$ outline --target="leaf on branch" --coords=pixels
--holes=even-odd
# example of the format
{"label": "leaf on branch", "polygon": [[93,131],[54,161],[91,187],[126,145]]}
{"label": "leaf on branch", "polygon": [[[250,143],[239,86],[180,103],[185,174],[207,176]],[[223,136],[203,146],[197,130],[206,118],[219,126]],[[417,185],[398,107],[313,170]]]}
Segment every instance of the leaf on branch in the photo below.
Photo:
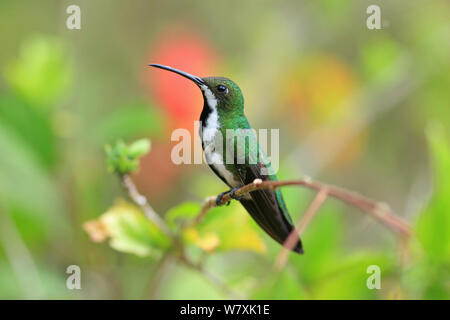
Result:
{"label": "leaf on branch", "polygon": [[[233,204],[229,207],[221,207],[215,208],[205,217],[204,221],[195,227],[188,227],[183,232],[183,237],[184,241],[193,244],[206,252],[236,250],[248,250],[260,253],[266,252],[266,247],[251,219],[247,213],[238,206]],[[186,222],[194,219],[201,209],[201,205],[197,203],[187,202],[171,209],[166,215],[167,222],[173,227],[180,221]]]}
{"label": "leaf on branch", "polygon": [[447,200],[450,192],[450,146],[449,141],[445,134],[445,129],[440,123],[436,123],[428,128],[427,134],[431,155],[431,159],[433,170],[433,195],[428,205],[419,218],[417,229],[418,237],[430,259],[436,262],[450,262],[450,233],[447,231],[450,230],[450,202]]}
{"label": "leaf on branch", "polygon": [[150,151],[150,143],[148,139],[141,139],[134,142],[128,146],[128,154],[130,157],[137,158],[142,156],[146,154]]}
{"label": "leaf on branch", "polygon": [[165,218],[170,227],[174,227],[179,226],[184,223],[188,222],[195,218],[195,217],[199,212],[201,208],[201,204],[194,202],[184,202],[172,208],[166,213]]}
{"label": "leaf on branch", "polygon": [[43,109],[56,106],[58,99],[62,97],[70,84],[72,69],[70,65],[67,48],[56,38],[52,37],[38,36],[30,39],[24,43],[17,60],[7,66],[5,73],[5,78],[9,85],[32,105]]}
{"label": "leaf on branch", "polygon": [[107,145],[105,146],[105,150],[107,157],[107,162],[108,170],[120,174],[126,174],[137,170],[139,165],[139,158],[146,154],[150,151],[150,141],[147,139],[141,139],[136,141],[129,145],[127,145],[122,141],[116,142],[113,146]]}
{"label": "leaf on branch", "polygon": [[213,232],[208,232],[200,234],[196,229],[192,228],[187,228],[183,234],[183,238],[186,242],[194,244],[206,252],[214,252],[219,246],[221,241],[217,234]]}
{"label": "leaf on branch", "polygon": [[161,254],[161,250],[168,249],[171,245],[171,240],[151,221],[145,217],[138,207],[124,201],[119,201],[98,219],[86,222],[83,227],[90,237],[93,242],[102,242],[109,238],[109,243],[111,247],[118,251],[135,254],[139,256],[153,256]]}

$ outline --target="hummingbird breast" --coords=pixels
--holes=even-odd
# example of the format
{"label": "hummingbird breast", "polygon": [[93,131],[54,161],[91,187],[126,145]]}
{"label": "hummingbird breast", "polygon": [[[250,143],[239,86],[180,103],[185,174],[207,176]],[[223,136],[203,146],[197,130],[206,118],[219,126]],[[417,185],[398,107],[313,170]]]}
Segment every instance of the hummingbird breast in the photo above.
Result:
{"label": "hummingbird breast", "polygon": [[205,99],[205,104],[200,118],[201,124],[201,130],[200,135],[205,156],[205,160],[214,172],[227,184],[232,188],[242,185],[242,183],[235,177],[234,173],[227,168],[225,158],[223,152],[223,148],[216,148],[216,141],[223,141],[222,137],[217,137],[218,133],[222,134],[220,130],[221,125],[219,119],[217,107],[217,99],[208,87],[204,86],[202,89]]}
{"label": "hummingbird breast", "polygon": [[226,162],[223,152],[223,150],[217,150],[215,141],[217,133],[220,132],[219,127],[213,128],[207,125],[202,125],[202,145],[205,155],[205,159],[208,164],[217,175],[226,183],[232,188],[237,187],[243,184],[236,178],[234,174],[231,170],[227,169]]}

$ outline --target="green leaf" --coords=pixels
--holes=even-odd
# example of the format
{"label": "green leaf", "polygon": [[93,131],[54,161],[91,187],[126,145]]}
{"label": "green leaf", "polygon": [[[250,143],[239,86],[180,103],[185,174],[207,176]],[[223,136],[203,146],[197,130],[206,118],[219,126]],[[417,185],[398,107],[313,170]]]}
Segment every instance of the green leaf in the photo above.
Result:
{"label": "green leaf", "polygon": [[389,37],[386,36],[382,37],[377,37],[375,42],[371,42],[364,46],[361,52],[362,57],[362,69],[368,78],[379,81],[381,83],[389,81],[395,74],[395,64],[400,54],[400,50],[397,43]]}
{"label": "green leaf", "polygon": [[89,221],[85,223],[84,228],[94,242],[101,242],[109,238],[109,243],[111,247],[118,251],[135,254],[139,256],[156,256],[160,255],[161,251],[169,248],[171,244],[171,240],[157,227],[157,225],[145,217],[139,208],[124,201],[120,201],[112,207],[97,220]]}
{"label": "green leaf", "polygon": [[199,213],[201,208],[201,204],[194,202],[184,202],[172,208],[166,213],[165,218],[167,222],[170,226],[174,226],[182,223],[187,222],[195,218],[195,216]]}
{"label": "green leaf", "polygon": [[16,221],[21,222],[17,225],[25,237],[32,237],[37,234],[49,234],[57,225],[59,231],[67,227],[64,223],[63,206],[61,201],[62,197],[58,190],[55,186],[48,172],[42,168],[36,156],[29,147],[10,130],[0,123],[0,149],[2,153],[0,160],[0,201],[5,202],[7,206],[12,212]]}
{"label": "green leaf", "polygon": [[[199,224],[196,228],[187,228],[184,232],[184,237],[185,241],[189,242],[208,252],[217,251],[240,250],[248,250],[260,253],[266,252],[266,247],[258,232],[258,228],[244,209],[236,204],[232,203],[229,207],[218,207],[211,210],[206,216],[203,222]],[[194,206],[189,205],[188,209],[190,210],[187,215],[193,214],[194,210]],[[176,214],[172,212],[172,217]]]}
{"label": "green leaf", "polygon": [[150,151],[150,141],[147,139],[141,139],[132,143],[128,148],[128,152],[129,156],[135,158],[140,157],[146,154]]}
{"label": "green leaf", "polygon": [[65,92],[69,85],[71,74],[71,69],[68,62],[67,53],[62,43],[56,38],[38,36],[32,38],[25,42],[21,48],[19,58],[8,66],[5,73],[5,77],[9,85],[20,95],[30,102],[33,106],[37,106],[47,108],[53,105]]}
{"label": "green leaf", "polygon": [[432,197],[428,205],[419,218],[417,226],[417,231],[418,237],[429,258],[433,261],[438,262],[450,262],[450,226],[450,202],[448,199],[450,192],[450,145],[449,140],[445,133],[443,125],[439,123],[435,123],[430,125],[427,131],[427,136],[430,148],[431,159],[433,170],[433,187],[434,189]]}
{"label": "green leaf", "polygon": [[56,140],[53,134],[51,124],[48,117],[39,112],[35,109],[30,107],[28,104],[14,96],[10,95],[0,95],[0,123],[6,127],[25,143],[36,155],[43,166],[50,167],[56,162]]}
{"label": "green leaf", "polygon": [[137,170],[139,165],[139,158],[149,152],[150,148],[150,141],[147,139],[142,139],[135,142],[130,145],[126,145],[123,141],[118,141],[114,146],[106,145],[105,150],[107,157],[107,163],[108,169],[109,171],[121,174],[126,174]]}

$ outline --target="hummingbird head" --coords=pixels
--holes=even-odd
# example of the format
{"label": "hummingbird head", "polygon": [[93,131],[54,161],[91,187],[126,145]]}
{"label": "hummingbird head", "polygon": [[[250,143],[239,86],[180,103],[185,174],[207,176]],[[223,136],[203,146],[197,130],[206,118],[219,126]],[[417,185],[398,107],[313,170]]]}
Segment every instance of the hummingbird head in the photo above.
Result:
{"label": "hummingbird head", "polygon": [[203,78],[192,75],[183,71],[159,64],[152,64],[148,65],[151,66],[173,72],[182,76],[194,82],[201,90],[206,104],[208,105],[210,109],[216,109],[221,114],[243,112],[244,101],[242,93],[238,85],[228,78],[220,77],[203,77]]}

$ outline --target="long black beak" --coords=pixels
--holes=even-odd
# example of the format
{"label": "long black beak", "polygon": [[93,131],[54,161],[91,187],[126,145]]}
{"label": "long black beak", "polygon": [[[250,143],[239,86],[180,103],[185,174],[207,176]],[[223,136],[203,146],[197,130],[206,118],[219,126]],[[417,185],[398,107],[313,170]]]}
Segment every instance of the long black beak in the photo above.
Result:
{"label": "long black beak", "polygon": [[198,85],[205,85],[205,84],[204,80],[199,77],[192,75],[183,71],[172,68],[171,67],[159,64],[149,64],[149,66],[150,66],[166,70],[176,73],[194,82]]}

